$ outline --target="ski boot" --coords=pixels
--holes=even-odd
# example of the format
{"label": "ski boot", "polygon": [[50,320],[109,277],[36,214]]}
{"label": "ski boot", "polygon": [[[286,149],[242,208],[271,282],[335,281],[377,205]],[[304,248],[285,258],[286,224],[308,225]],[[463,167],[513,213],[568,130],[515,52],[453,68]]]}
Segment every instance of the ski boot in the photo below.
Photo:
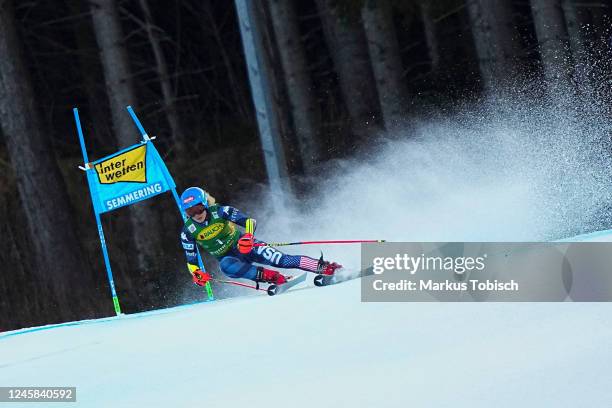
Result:
{"label": "ski boot", "polygon": [[[288,278],[280,273],[276,271],[262,267],[258,267],[256,282],[256,288],[259,289],[259,283],[261,282],[270,283],[266,290],[269,296],[273,296],[279,293],[281,293],[288,289],[289,286],[293,286],[295,284],[300,282],[294,278],[291,285],[284,285],[292,278],[290,277]],[[304,275],[302,281],[304,280],[305,274]]]}
{"label": "ski boot", "polygon": [[334,275],[336,270],[342,268],[342,265],[334,262],[324,261],[322,256],[320,257],[316,273],[318,274],[314,279],[315,286],[324,286],[334,282]]}
{"label": "ski boot", "polygon": [[338,264],[334,262],[322,261],[320,261],[318,267],[317,273],[323,275],[329,276],[334,275],[335,271],[338,269],[342,268],[342,265]]}
{"label": "ski boot", "polygon": [[277,285],[283,284],[287,282],[287,278],[283,275],[276,271],[262,267],[258,267],[256,282],[264,282]]}

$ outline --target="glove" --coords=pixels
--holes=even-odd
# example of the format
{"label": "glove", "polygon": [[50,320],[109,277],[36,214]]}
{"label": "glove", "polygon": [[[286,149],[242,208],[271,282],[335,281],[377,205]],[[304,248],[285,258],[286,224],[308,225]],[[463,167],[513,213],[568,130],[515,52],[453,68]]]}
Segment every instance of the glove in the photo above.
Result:
{"label": "glove", "polygon": [[254,238],[253,234],[249,233],[246,233],[239,239],[237,245],[239,252],[243,254],[247,254],[250,252],[254,245]]}
{"label": "glove", "polygon": [[198,269],[198,270],[194,271],[193,274],[193,281],[196,285],[201,286],[205,286],[211,279],[211,275],[207,272]]}

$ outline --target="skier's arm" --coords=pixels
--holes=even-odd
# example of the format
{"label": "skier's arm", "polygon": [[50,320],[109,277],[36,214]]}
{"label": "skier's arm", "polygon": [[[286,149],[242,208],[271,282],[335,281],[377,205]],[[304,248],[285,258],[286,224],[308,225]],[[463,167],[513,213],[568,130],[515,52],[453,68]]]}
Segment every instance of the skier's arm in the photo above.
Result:
{"label": "skier's arm", "polygon": [[189,271],[192,275],[196,270],[200,269],[198,261],[197,253],[196,248],[196,240],[184,231],[182,231],[180,237],[182,246],[184,250],[187,261],[187,266]]}
{"label": "skier's arm", "polygon": [[218,208],[218,216],[234,223],[245,228],[247,233],[253,234],[256,227],[256,223],[255,219],[248,217],[237,209],[233,207],[229,206],[223,206]]}
{"label": "skier's arm", "polygon": [[250,252],[254,245],[254,232],[256,228],[256,220],[248,217],[235,208],[230,206],[219,207],[218,214],[221,217],[245,228],[245,233],[238,241],[237,245],[239,252],[246,254]]}
{"label": "skier's arm", "polygon": [[197,285],[201,286],[205,286],[208,281],[210,281],[211,277],[209,273],[200,269],[196,248],[196,240],[183,230],[181,233],[181,243],[185,252],[187,260],[187,266],[190,273],[191,273],[193,282]]}

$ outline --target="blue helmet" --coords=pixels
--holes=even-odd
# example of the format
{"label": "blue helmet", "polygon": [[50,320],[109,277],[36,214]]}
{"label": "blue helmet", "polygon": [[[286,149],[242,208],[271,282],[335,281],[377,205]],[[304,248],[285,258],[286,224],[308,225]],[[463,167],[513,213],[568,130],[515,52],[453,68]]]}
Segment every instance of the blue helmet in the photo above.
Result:
{"label": "blue helmet", "polygon": [[182,193],[180,198],[182,211],[184,211],[198,204],[203,204],[208,209],[207,193],[202,189],[198,187],[189,187]]}

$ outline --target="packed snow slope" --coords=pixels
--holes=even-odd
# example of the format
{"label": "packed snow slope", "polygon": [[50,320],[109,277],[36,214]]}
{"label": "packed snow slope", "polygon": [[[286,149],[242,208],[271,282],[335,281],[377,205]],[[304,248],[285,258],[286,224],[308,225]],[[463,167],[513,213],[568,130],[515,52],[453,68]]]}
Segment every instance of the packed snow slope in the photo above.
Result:
{"label": "packed snow slope", "polygon": [[[611,388],[612,334],[612,305],[597,303],[361,303],[358,279],[330,287],[298,289],[276,297],[252,296],[106,319],[10,332],[0,335],[0,386],[77,386],[77,402],[65,406],[94,407],[385,407],[608,407],[612,398]],[[586,240],[612,240],[612,231],[584,237]]]}

